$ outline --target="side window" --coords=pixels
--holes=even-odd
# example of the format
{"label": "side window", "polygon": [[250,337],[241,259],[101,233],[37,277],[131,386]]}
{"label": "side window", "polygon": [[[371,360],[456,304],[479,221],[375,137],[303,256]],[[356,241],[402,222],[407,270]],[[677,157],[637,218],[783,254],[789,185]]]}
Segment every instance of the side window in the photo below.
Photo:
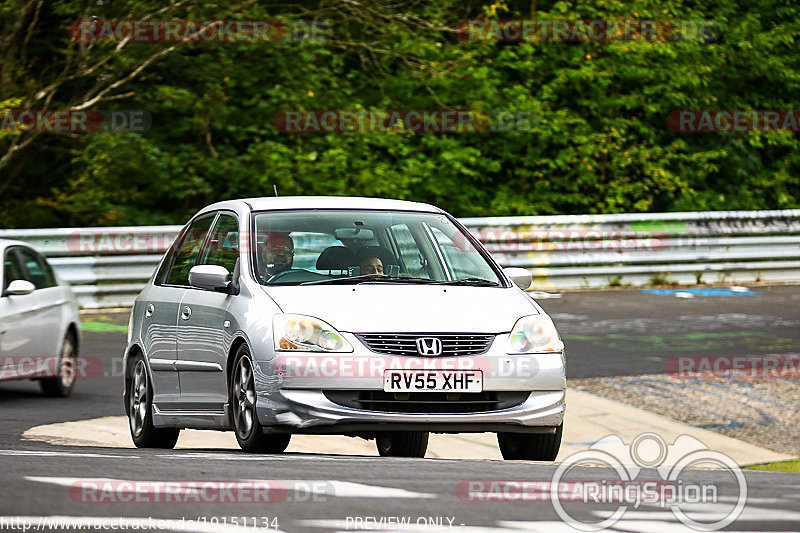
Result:
{"label": "side window", "polygon": [[4,291],[12,281],[26,278],[20,265],[16,253],[16,248],[10,248],[5,251],[3,269],[3,285],[2,290]]}
{"label": "side window", "polygon": [[216,265],[225,267],[229,272],[233,273],[239,254],[239,240],[238,221],[233,215],[222,214],[218,219],[212,231],[208,244],[204,250],[199,264],[206,265]]}
{"label": "side window", "polygon": [[18,247],[17,249],[25,269],[28,275],[28,279],[35,285],[37,289],[52,287],[56,285],[54,277],[51,270],[42,256],[29,248]]}
{"label": "side window", "polygon": [[455,233],[456,242],[438,228],[431,226],[430,229],[435,238],[437,243],[454,278],[457,279],[468,277],[478,277],[492,280],[496,278],[495,274],[491,270],[489,266],[480,258],[479,254],[460,233]]}
{"label": "side window", "polygon": [[178,242],[184,235],[180,232],[169,246],[154,278],[154,284],[159,286],[166,283],[166,277],[170,269],[178,247]]}
{"label": "side window", "polygon": [[402,264],[407,269],[405,273],[413,277],[430,278],[425,265],[424,257],[417,244],[410,230],[406,224],[397,224],[390,227],[390,231],[393,236],[397,246]]}
{"label": "side window", "polygon": [[181,242],[178,246],[167,278],[166,283],[170,285],[175,285],[184,286],[188,285],[188,277],[189,271],[196,263],[203,243],[207,233],[214,219],[214,214],[195,220],[191,225],[183,237]]}

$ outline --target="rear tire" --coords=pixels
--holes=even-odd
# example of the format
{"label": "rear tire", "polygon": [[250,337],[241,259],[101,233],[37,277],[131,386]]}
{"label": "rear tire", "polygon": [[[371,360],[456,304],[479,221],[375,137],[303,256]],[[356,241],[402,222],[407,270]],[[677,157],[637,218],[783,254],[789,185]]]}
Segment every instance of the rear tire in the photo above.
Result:
{"label": "rear tire", "polygon": [[68,332],[63,340],[58,362],[58,373],[56,377],[40,379],[40,388],[45,396],[56,397],[66,397],[71,393],[74,386],[76,374],[77,348],[74,336],[71,332]]}
{"label": "rear tire", "polygon": [[152,420],[152,403],[153,393],[145,360],[141,354],[136,354],[131,361],[131,380],[126,403],[126,411],[128,415],[129,427],[134,445],[139,448],[151,448],[170,449],[174,448],[181,430],[177,428],[154,428]]}
{"label": "rear tire", "polygon": [[423,431],[396,431],[382,433],[377,436],[376,441],[378,451],[381,456],[400,457],[416,457],[421,458],[425,456],[429,440],[429,432]]}
{"label": "rear tire", "polygon": [[266,453],[273,454],[282,453],[288,447],[292,434],[265,434],[257,416],[256,405],[255,377],[253,364],[248,346],[243,344],[237,352],[230,378],[229,390],[231,422],[238,442],[242,450],[249,453]]}
{"label": "rear tire", "polygon": [[554,461],[558,453],[562,437],[563,423],[556,428],[556,433],[536,434],[514,433],[498,433],[497,438],[501,453],[504,459],[513,460]]}

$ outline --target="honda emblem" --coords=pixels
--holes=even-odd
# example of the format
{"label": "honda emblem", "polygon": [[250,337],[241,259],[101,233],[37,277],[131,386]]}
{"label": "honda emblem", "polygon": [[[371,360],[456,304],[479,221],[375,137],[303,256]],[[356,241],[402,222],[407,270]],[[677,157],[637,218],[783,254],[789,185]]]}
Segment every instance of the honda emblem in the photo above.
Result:
{"label": "honda emblem", "polygon": [[437,356],[442,354],[442,343],[439,338],[427,337],[421,337],[416,339],[416,346],[419,354],[425,356]]}

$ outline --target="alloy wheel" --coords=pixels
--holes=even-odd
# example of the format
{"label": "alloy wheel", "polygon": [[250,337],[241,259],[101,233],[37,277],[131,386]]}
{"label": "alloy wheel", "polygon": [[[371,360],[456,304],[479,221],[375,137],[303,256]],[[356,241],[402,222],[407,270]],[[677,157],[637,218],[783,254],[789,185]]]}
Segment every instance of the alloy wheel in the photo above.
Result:
{"label": "alloy wheel", "polygon": [[234,375],[233,394],[233,411],[235,427],[236,431],[240,438],[245,439],[249,436],[253,428],[255,417],[255,391],[253,369],[249,358],[245,356],[240,358]]}
{"label": "alloy wheel", "polygon": [[148,401],[148,390],[147,373],[144,361],[140,360],[136,363],[133,374],[133,386],[130,395],[129,419],[132,432],[136,437],[140,435],[144,427]]}

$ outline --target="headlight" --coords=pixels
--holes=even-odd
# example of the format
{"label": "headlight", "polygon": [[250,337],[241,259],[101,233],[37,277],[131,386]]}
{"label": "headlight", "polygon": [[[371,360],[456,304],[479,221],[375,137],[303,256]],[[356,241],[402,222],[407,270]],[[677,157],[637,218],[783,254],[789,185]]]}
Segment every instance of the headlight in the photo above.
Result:
{"label": "headlight", "polygon": [[273,318],[273,335],[275,351],[304,351],[327,352],[352,352],[353,348],[333,327],[321,320],[308,316],[288,314],[279,314]]}
{"label": "headlight", "polygon": [[563,344],[550,317],[546,315],[530,315],[519,319],[514,326],[509,336],[509,353],[558,352],[563,351]]}

